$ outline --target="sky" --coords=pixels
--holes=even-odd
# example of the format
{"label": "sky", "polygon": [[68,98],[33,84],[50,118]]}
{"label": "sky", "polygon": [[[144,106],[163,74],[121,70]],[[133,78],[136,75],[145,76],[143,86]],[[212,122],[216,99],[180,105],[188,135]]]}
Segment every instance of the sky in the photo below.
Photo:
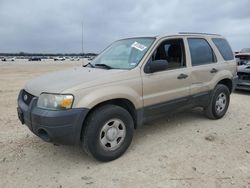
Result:
{"label": "sky", "polygon": [[156,0],[152,1],[144,0],[71,0],[0,0],[0,52],[28,52],[32,53],[36,52],[43,53],[78,53],[82,51],[82,22],[83,24],[83,51],[99,53],[103,49],[112,42],[122,38],[138,36],[153,36],[165,34],[175,34],[179,32],[196,32],[217,33],[226,37],[234,50],[237,51],[246,47],[250,47],[250,0],[208,0],[204,1],[198,0]]}

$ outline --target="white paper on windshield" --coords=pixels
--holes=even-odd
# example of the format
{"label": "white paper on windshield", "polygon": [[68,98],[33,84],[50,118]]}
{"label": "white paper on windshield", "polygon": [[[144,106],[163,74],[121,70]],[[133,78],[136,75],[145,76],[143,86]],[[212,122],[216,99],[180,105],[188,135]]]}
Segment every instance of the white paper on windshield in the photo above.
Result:
{"label": "white paper on windshield", "polygon": [[135,48],[141,51],[145,50],[147,47],[142,44],[138,43],[139,42],[135,42],[130,46],[133,48]]}

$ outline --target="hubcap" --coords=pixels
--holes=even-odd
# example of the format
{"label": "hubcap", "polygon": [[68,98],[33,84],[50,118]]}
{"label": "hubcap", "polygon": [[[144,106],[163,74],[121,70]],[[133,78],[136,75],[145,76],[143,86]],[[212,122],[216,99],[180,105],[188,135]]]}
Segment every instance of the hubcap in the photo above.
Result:
{"label": "hubcap", "polygon": [[107,138],[109,141],[113,141],[117,136],[118,132],[116,128],[112,127],[108,129],[106,133],[107,134]]}
{"label": "hubcap", "polygon": [[124,139],[126,135],[126,130],[125,125],[122,120],[118,119],[112,119],[105,123],[101,130],[99,139],[100,139],[101,146],[106,150],[114,150],[118,148],[124,140]]}
{"label": "hubcap", "polygon": [[221,113],[225,108],[226,107],[227,99],[225,93],[220,93],[217,98],[216,103],[216,111],[217,113]]}

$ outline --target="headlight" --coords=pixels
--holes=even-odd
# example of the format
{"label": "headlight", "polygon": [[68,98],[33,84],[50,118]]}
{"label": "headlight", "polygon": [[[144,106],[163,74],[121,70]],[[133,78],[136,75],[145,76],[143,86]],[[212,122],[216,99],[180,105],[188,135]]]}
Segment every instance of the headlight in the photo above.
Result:
{"label": "headlight", "polygon": [[73,103],[73,99],[74,99],[73,95],[56,94],[52,94],[42,93],[39,97],[37,105],[40,108],[50,109],[55,110],[70,109],[72,107]]}

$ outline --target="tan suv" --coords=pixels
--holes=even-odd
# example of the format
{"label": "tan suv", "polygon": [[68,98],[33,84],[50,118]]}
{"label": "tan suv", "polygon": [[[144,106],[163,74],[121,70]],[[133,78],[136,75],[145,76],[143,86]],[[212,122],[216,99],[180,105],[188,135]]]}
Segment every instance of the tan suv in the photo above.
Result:
{"label": "tan suv", "polygon": [[32,132],[44,140],[49,142],[67,144],[81,143],[86,152],[101,161],[108,161],[116,159],[124,153],[131,143],[134,130],[147,121],[157,117],[168,115],[176,111],[196,107],[203,107],[207,116],[212,119],[218,119],[224,116],[228,108],[231,93],[234,88],[234,81],[236,77],[236,63],[231,49],[227,41],[220,35],[196,33],[181,33],[176,35],[169,35],[153,37],[140,37],[124,39],[114,42],[90,63],[83,67],[48,74],[29,81],[19,95],[18,100],[18,116],[22,123],[27,125]]}

